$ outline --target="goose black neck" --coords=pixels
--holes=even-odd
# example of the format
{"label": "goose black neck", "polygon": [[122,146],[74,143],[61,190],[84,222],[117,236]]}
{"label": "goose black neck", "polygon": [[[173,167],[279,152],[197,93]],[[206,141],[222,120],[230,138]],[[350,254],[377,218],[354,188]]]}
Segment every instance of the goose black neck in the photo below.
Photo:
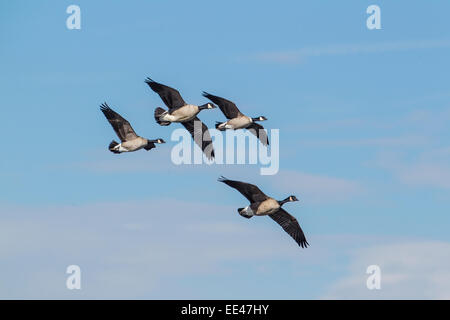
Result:
{"label": "goose black neck", "polygon": [[203,104],[205,105],[202,105],[198,107],[200,111],[201,110],[208,109],[209,107],[209,105],[207,104]]}
{"label": "goose black neck", "polygon": [[281,206],[286,203],[289,202],[290,202],[290,197],[287,197],[286,199],[279,201],[277,201],[279,204]]}

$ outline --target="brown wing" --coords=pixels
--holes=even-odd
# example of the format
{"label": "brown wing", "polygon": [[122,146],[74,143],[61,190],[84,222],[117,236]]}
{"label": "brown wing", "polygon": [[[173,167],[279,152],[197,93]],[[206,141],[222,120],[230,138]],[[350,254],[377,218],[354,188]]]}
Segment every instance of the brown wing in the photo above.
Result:
{"label": "brown wing", "polygon": [[180,123],[189,131],[195,142],[202,150],[208,159],[210,160],[214,159],[214,153],[212,141],[207,126],[203,123],[201,121],[198,117],[196,117],[189,121]]}
{"label": "brown wing", "polygon": [[113,128],[119,138],[122,142],[132,140],[138,137],[128,121],[121,116],[110,108],[107,103],[103,103],[100,108],[103,113]]}
{"label": "brown wing", "polygon": [[234,103],[230,101],[220,97],[204,92],[203,91],[203,96],[209,99],[214,103],[217,104],[227,119],[232,119],[237,117],[242,114]]}
{"label": "brown wing", "polygon": [[170,111],[172,111],[185,105],[186,105],[178,90],[162,84],[156,82],[149,78],[147,78],[145,82],[147,83],[152,90],[158,94]]}
{"label": "brown wing", "polygon": [[254,122],[249,126],[246,128],[260,140],[262,144],[266,146],[269,145],[268,137],[266,132],[264,129],[264,127]]}
{"label": "brown wing", "polygon": [[291,215],[283,209],[279,209],[278,211],[274,213],[269,215],[272,219],[280,225],[284,230],[286,232],[297,242],[297,244],[303,248],[306,248],[309,244],[306,239],[304,234],[296,218]]}
{"label": "brown wing", "polygon": [[252,203],[261,202],[269,198],[267,195],[266,195],[256,186],[248,183],[237,181],[227,179],[224,177],[220,177],[218,181],[222,182],[233,188],[237,190],[243,195]]}

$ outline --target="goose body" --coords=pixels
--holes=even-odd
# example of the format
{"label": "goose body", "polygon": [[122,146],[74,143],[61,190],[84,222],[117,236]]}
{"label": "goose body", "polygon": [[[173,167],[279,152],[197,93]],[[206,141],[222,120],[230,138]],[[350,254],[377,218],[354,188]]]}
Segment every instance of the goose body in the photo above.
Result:
{"label": "goose body", "polygon": [[155,143],[165,143],[164,139],[159,139],[151,140],[141,137],[137,135],[132,127],[129,122],[116,112],[111,109],[106,103],[103,103],[100,108],[103,113],[113,128],[117,135],[121,141],[121,144],[113,140],[109,146],[109,150],[114,153],[133,152],[142,149],[144,149],[148,151],[155,147]]}
{"label": "goose body", "polygon": [[223,131],[226,130],[230,130],[247,129],[259,139],[264,146],[269,144],[267,133],[265,131],[263,126],[259,125],[256,121],[264,121],[268,119],[263,116],[261,116],[254,118],[249,117],[243,114],[233,102],[218,96],[203,92],[203,96],[209,99],[214,103],[218,105],[222,112],[228,120],[224,122],[216,122],[216,129]]}
{"label": "goose body", "polygon": [[216,108],[213,104],[209,103],[199,106],[191,104],[187,104],[181,96],[178,90],[154,81],[153,79],[147,78],[146,83],[152,90],[158,94],[168,108],[168,111],[160,107],[156,108],[154,114],[155,121],[162,126],[167,126],[174,122],[176,123],[180,123],[189,131],[195,142],[202,150],[206,156],[210,160],[214,158],[214,152],[212,144],[212,140],[207,127],[197,116],[202,110]]}
{"label": "goose body", "polygon": [[163,112],[159,117],[159,121],[164,122],[179,122],[177,123],[189,121],[195,118],[197,114],[201,111],[199,107],[199,106],[188,104],[183,106],[172,111],[171,113],[168,111]]}
{"label": "goose body", "polygon": [[259,203],[256,210],[255,215],[261,216],[264,215],[269,215],[279,210],[281,206],[280,205],[276,200],[272,198],[269,198]]}
{"label": "goose body", "polygon": [[276,212],[281,208],[280,204],[276,200],[272,198],[269,198],[261,202],[257,202],[253,203],[246,207],[239,210],[238,209],[239,214],[247,218],[251,218],[253,216],[262,216],[269,215]]}
{"label": "goose body", "polygon": [[139,150],[143,148],[148,144],[148,140],[144,138],[140,137],[137,137],[136,139],[125,141],[119,144],[122,149],[125,151],[123,152],[130,152]]}
{"label": "goose body", "polygon": [[218,123],[217,128],[219,130],[225,130],[229,129],[233,130],[242,129],[248,128],[253,122],[252,118],[249,117],[244,115],[240,115],[227,121],[222,123]]}
{"label": "goose body", "polygon": [[283,200],[278,201],[264,194],[257,186],[243,182],[231,180],[222,177],[218,180],[224,183],[231,187],[236,189],[250,201],[250,205],[244,208],[239,208],[237,213],[246,218],[250,218],[254,216],[268,216],[282,227],[284,231],[288,233],[296,242],[300,247],[305,248],[309,245],[301,228],[296,218],[291,215],[282,208],[283,204],[288,202],[299,201],[296,197],[292,195]]}

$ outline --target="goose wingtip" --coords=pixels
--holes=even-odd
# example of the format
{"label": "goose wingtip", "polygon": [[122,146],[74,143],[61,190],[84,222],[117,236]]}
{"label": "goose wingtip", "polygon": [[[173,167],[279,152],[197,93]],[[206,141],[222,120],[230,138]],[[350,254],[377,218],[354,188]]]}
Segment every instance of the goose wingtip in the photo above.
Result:
{"label": "goose wingtip", "polygon": [[309,244],[306,240],[302,241],[298,244],[301,248],[308,248]]}

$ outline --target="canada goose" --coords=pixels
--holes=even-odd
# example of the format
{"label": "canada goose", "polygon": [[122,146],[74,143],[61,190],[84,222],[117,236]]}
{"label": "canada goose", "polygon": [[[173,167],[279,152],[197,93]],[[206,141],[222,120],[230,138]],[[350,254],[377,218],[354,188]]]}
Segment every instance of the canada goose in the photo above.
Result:
{"label": "canada goose", "polygon": [[[148,77],[145,81],[152,90],[157,93],[169,109],[165,110],[159,107],[155,109],[154,115],[156,122],[162,126],[167,126],[174,122],[181,123],[190,133],[196,143],[210,160],[214,158],[214,152],[210,135],[207,126],[201,122],[197,115],[201,110],[217,108],[213,104],[209,103],[200,106],[188,104],[184,101],[179,92],[175,89],[162,84],[158,83]],[[196,122],[199,128],[201,124],[201,132],[197,131],[196,133],[194,130]]]}
{"label": "canada goose", "polygon": [[262,216],[267,215],[280,225],[297,243],[300,247],[305,248],[309,245],[301,228],[296,218],[291,215],[280,207],[285,203],[299,200],[296,197],[292,195],[283,200],[278,201],[264,194],[257,186],[250,184],[238,181],[229,180],[224,177],[220,177],[218,180],[237,190],[250,201],[250,205],[244,208],[239,208],[237,213],[246,218],[250,218],[253,216]]}
{"label": "canada goose", "polygon": [[99,107],[113,128],[117,135],[121,141],[120,144],[113,140],[109,146],[109,150],[114,153],[119,154],[123,152],[131,152],[136,151],[143,148],[148,151],[155,147],[155,143],[161,144],[166,142],[162,139],[148,140],[137,135],[128,121],[121,116],[110,108],[106,102]]}
{"label": "canada goose", "polygon": [[209,99],[214,103],[217,104],[225,116],[229,120],[223,123],[219,122],[216,123],[216,129],[223,131],[229,129],[236,130],[245,128],[250,130],[250,132],[257,136],[257,138],[261,141],[263,145],[268,145],[269,143],[267,135],[262,125],[257,124],[256,121],[264,121],[268,118],[261,116],[254,118],[249,117],[241,113],[240,111],[234,103],[221,97],[215,96],[206,92],[203,92],[203,96]]}

